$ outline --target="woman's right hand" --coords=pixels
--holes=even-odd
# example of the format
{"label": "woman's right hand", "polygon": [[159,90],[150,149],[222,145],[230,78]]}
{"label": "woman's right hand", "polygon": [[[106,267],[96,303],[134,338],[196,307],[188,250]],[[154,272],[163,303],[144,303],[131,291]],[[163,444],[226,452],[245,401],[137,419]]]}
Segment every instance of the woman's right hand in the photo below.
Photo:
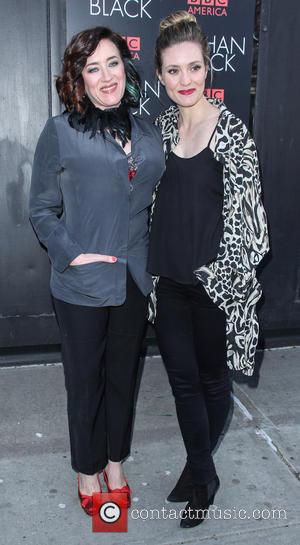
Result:
{"label": "woman's right hand", "polygon": [[113,256],[99,254],[93,253],[88,253],[84,254],[81,254],[76,257],[69,265],[71,266],[82,265],[95,262],[101,262],[114,263],[117,261],[117,257]]}

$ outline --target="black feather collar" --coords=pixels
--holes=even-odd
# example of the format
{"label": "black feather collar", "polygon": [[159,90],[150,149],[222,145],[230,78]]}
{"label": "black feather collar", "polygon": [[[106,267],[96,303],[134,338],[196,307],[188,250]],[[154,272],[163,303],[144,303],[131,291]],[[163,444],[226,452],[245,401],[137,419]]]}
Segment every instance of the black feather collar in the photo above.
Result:
{"label": "black feather collar", "polygon": [[71,127],[81,132],[91,131],[90,139],[92,138],[99,132],[105,137],[105,133],[108,131],[114,138],[119,140],[124,148],[126,144],[131,138],[131,123],[129,113],[129,107],[126,105],[121,103],[120,107],[105,109],[96,108],[93,103],[87,98],[87,107],[84,113],[73,112],[69,115],[68,120]]}

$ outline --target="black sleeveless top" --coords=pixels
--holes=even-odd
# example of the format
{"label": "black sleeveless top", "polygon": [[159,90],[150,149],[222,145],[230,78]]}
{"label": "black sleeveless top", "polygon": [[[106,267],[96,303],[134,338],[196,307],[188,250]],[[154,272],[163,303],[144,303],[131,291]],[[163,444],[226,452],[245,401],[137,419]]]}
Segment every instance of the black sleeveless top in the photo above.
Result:
{"label": "black sleeveless top", "polygon": [[196,155],[190,158],[182,158],[170,151],[166,164],[166,168],[159,187],[153,214],[150,237],[148,267],[148,271],[155,275],[168,277],[178,282],[189,284],[197,281],[192,271],[216,258],[223,230],[223,219],[222,215],[223,201],[223,165],[214,158],[213,152],[209,146],[215,131],[214,129],[206,148]]}

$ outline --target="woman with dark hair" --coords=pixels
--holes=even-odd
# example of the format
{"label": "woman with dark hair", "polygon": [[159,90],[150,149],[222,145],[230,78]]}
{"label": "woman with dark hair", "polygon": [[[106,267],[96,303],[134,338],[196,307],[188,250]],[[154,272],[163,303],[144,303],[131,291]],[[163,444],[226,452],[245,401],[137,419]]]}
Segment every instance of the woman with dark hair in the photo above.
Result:
{"label": "woman with dark hair", "polygon": [[152,208],[148,271],[155,275],[150,318],[155,322],[158,344],[165,364],[175,401],[178,420],[187,453],[187,461],[179,480],[168,497],[168,501],[187,501],[180,525],[185,528],[202,523],[220,485],[212,455],[225,424],[230,407],[231,389],[228,369],[238,369],[248,376],[253,373],[254,357],[258,336],[258,326],[255,305],[262,293],[255,274],[255,268],[269,249],[266,215],[262,204],[257,155],[255,145],[244,124],[219,99],[206,99],[204,91],[210,63],[208,42],[195,17],[183,10],[169,15],[161,22],[155,55],[157,74],[171,100],[175,103],[157,118],[156,123],[161,129],[166,158],[166,169],[160,183]]}
{"label": "woman with dark hair", "polygon": [[73,37],[65,52],[62,73],[56,81],[58,93],[66,108],[65,112],[48,120],[38,142],[34,159],[30,199],[30,218],[40,241],[46,246],[51,263],[50,286],[61,335],[63,365],[66,391],[72,468],[78,473],[78,492],[83,508],[88,515],[93,515],[93,493],[101,492],[99,474],[102,470],[108,490],[123,493],[124,505],[130,506],[130,491],[121,463],[129,455],[133,415],[134,395],[140,349],[146,325],[147,297],[152,287],[151,275],[146,272],[149,213],[153,189],[164,169],[164,157],[159,129],[133,115],[131,109],[137,106],[140,98],[140,79],[133,65],[126,42],[121,36],[104,27],[96,27],[79,33]]}

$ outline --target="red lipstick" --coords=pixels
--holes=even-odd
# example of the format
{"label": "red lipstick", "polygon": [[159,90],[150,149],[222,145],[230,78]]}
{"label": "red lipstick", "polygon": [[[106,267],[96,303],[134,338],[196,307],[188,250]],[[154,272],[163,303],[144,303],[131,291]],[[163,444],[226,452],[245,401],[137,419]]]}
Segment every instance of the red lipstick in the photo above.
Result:
{"label": "red lipstick", "polygon": [[189,95],[195,92],[196,89],[192,88],[193,89],[182,90],[178,91],[180,94],[185,95]]}

